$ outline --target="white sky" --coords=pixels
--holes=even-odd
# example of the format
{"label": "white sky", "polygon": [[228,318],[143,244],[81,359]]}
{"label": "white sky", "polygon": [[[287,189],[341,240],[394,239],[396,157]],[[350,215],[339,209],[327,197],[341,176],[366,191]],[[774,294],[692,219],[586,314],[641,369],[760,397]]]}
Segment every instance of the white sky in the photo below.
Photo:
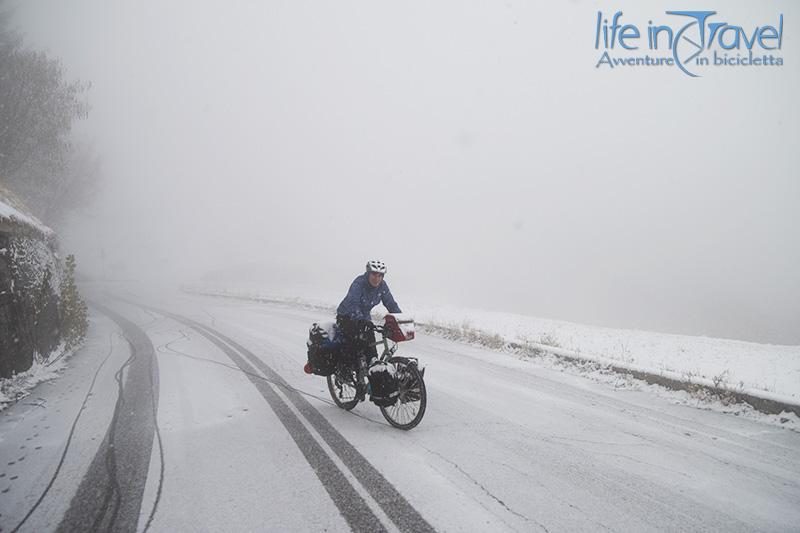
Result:
{"label": "white sky", "polygon": [[[119,275],[180,277],[188,281],[226,265],[261,263],[287,283],[303,282],[343,293],[367,258],[378,257],[390,265],[388,280],[398,300],[461,305],[590,323],[793,344],[800,344],[800,73],[796,2],[583,2],[187,1],[16,0],[15,22],[29,44],[61,57],[71,77],[92,81],[90,118],[77,129],[104,157],[103,201],[75,221],[64,242],[87,272],[97,272],[100,247]],[[714,68],[694,80],[674,69],[595,69],[594,29],[598,9],[609,15],[624,10],[623,23],[672,22],[662,13],[677,9],[718,9],[721,19],[746,28],[777,22],[784,13],[783,67]]]}

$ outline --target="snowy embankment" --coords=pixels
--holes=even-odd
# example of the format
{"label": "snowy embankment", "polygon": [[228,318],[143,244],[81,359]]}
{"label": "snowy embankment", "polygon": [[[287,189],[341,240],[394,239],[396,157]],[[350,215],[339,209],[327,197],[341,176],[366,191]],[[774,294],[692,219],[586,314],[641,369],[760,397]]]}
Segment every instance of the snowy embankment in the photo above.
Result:
{"label": "snowy embankment", "polygon": [[4,219],[9,220],[15,223],[30,227],[38,231],[43,235],[48,237],[53,235],[53,231],[31,214],[26,214],[24,209],[5,188],[0,185],[0,222]]}
{"label": "snowy embankment", "polygon": [[[12,272],[21,270],[28,276],[22,277],[39,291],[43,291],[44,272],[50,272],[50,287],[59,287],[61,273],[55,263],[58,257],[45,241],[55,237],[54,232],[31,214],[9,190],[0,184],[0,236],[5,244],[0,250],[0,280],[0,296],[5,300],[0,302],[0,306],[8,306],[0,312],[0,336],[9,336],[0,340],[0,357],[7,366],[13,369],[20,358],[19,348],[19,320],[4,322],[20,308],[11,305],[16,280],[17,294],[26,287],[14,278]],[[62,341],[46,357],[42,357],[34,346],[31,366],[26,370],[0,379],[0,412],[9,405],[26,397],[36,384],[56,378],[65,365],[65,359],[75,350],[68,350]],[[39,332],[34,331],[25,332],[32,336]],[[31,234],[38,234],[38,238],[29,238]],[[35,319],[30,319],[35,327]],[[7,244],[10,238],[12,245]]]}
{"label": "snowy embankment", "polygon": [[[474,342],[493,348],[531,357],[545,353],[570,360],[620,372],[628,372],[653,382],[690,391],[703,388],[732,393],[722,401],[737,401],[736,395],[747,400],[748,396],[796,406],[795,413],[800,413],[800,346],[767,345],[733,340],[598,327],[508,313],[493,312],[451,307],[430,307],[406,304],[405,308],[427,332],[451,338]],[[188,292],[242,299],[300,305],[333,312],[337,302],[333,299],[309,298],[251,289],[229,289],[206,285],[186,288]],[[663,378],[652,381],[645,376]]]}
{"label": "snowy embankment", "polygon": [[76,350],[75,349],[67,350],[62,342],[54,351],[47,360],[43,360],[37,356],[30,369],[8,378],[0,378],[0,412],[8,406],[28,396],[33,388],[40,383],[55,379],[66,366],[67,360]]}

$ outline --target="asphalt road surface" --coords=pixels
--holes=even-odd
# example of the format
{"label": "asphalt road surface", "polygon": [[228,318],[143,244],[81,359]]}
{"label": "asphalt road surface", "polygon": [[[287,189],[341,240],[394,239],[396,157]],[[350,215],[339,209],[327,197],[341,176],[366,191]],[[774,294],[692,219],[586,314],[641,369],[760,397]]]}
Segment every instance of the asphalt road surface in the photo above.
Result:
{"label": "asphalt road surface", "polygon": [[735,416],[673,403],[645,391],[623,390],[472,346],[423,335],[399,346],[398,355],[415,356],[426,369],[428,408],[422,423],[410,432],[392,428],[369,401],[348,412],[333,405],[324,379],[304,374],[306,332],[312,322],[332,318],[316,311],[120,286],[94,287],[90,337],[57,380],[39,385],[29,397],[0,413],[0,528],[5,531],[653,531],[800,531],[800,434]]}

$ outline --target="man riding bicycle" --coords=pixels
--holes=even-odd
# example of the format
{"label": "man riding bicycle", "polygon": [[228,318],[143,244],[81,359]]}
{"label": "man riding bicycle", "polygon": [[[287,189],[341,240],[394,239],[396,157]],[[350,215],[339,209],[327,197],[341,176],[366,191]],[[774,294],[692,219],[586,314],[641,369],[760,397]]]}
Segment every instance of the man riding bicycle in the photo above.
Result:
{"label": "man riding bicycle", "polygon": [[370,317],[371,309],[381,302],[390,313],[402,313],[384,279],[386,272],[386,266],[383,262],[376,260],[366,262],[366,269],[365,273],[355,278],[350,287],[347,294],[338,307],[336,319],[339,330],[349,344],[359,351],[359,388],[356,395],[363,400],[366,390],[363,380],[367,366],[367,359],[371,364],[377,357],[377,351],[375,345],[375,338]]}

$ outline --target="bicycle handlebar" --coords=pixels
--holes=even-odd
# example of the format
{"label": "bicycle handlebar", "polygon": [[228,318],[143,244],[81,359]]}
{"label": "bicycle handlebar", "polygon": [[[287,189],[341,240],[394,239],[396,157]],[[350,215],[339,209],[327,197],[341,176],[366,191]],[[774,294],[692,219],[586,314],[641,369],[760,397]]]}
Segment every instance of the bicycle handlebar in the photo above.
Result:
{"label": "bicycle handlebar", "polygon": [[387,327],[383,325],[375,324],[371,322],[370,321],[370,326],[369,326],[372,331],[383,334],[387,331]]}

